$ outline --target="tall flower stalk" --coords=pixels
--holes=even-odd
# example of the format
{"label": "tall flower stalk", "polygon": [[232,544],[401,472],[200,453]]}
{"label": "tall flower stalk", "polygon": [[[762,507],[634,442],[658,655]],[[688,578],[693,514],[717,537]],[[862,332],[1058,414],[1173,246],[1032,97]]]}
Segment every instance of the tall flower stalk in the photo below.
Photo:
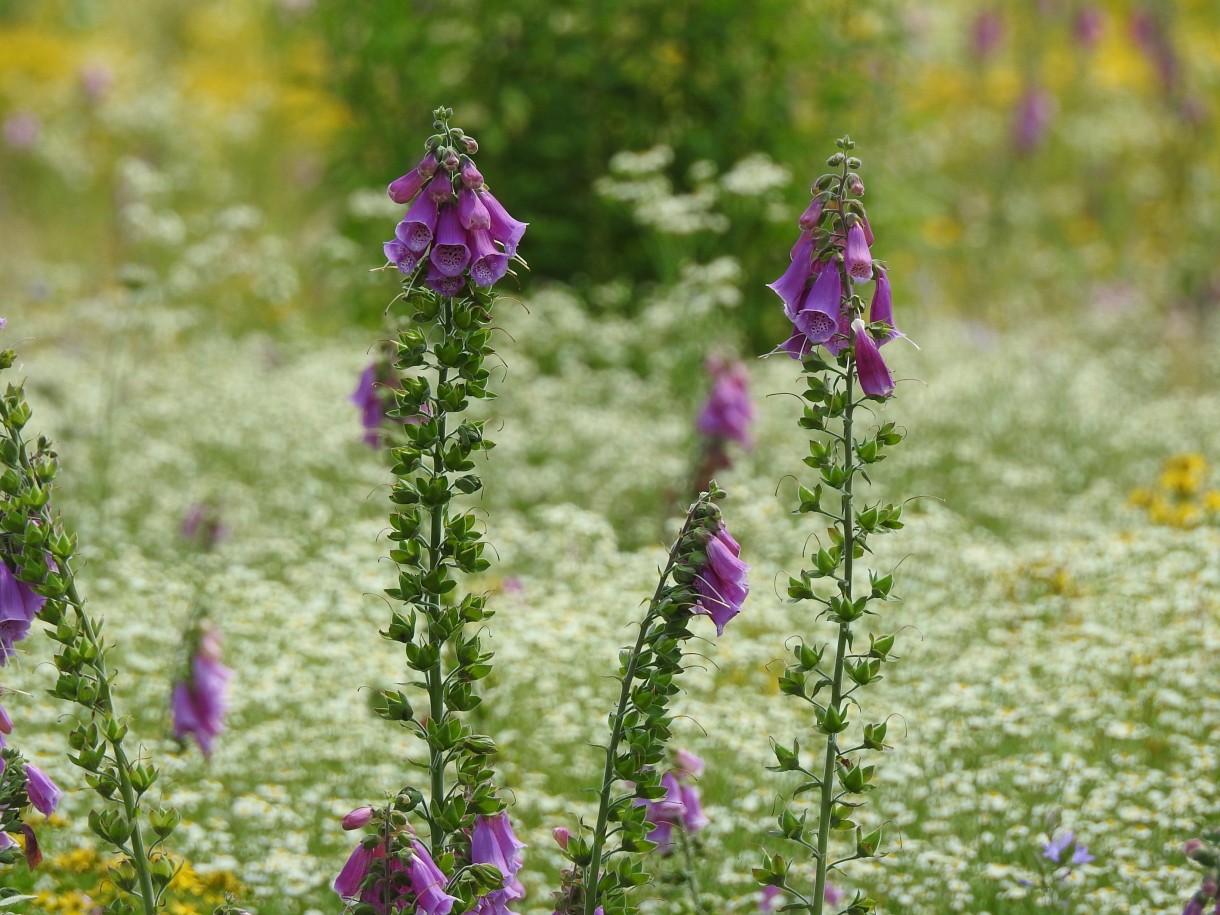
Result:
{"label": "tall flower stalk", "polygon": [[[749,567],[739,559],[740,548],[723,525],[716,501],[726,495],[714,483],[690,507],[641,621],[636,642],[620,654],[619,697],[609,719],[609,735],[599,787],[597,820],[589,839],[565,831],[561,847],[572,864],[556,897],[556,910],[567,915],[593,915],[600,910],[609,915],[633,911],[626,893],[650,879],[639,856],[657,846],[652,837],[659,823],[648,815],[671,791],[660,768],[671,735],[669,705],[683,669],[683,645],[692,635],[690,625],[695,615],[708,615],[721,635],[727,622],[738,613],[749,589],[744,578]],[[622,856],[614,866],[609,865],[613,856]]]}
{"label": "tall flower stalk", "polygon": [[[180,821],[174,810],[145,808],[143,801],[158,773],[144,753],[128,751],[128,720],[119,714],[114,691],[115,676],[108,663],[113,646],[101,635],[101,624],[87,610],[78,590],[73,565],[76,541],[49,506],[59,465],[56,453],[44,436],[29,442],[23,431],[32,414],[21,386],[9,385],[0,400],[0,520],[1,562],[12,566],[12,574],[45,601],[39,614],[51,637],[63,647],[54,659],[59,675],[52,694],[81,708],[68,740],[75,753],[69,760],[85,771],[87,782],[105,803],[89,813],[90,829],[119,852],[123,860],[110,875],[119,895],[107,910],[114,915],[155,915],[175,869],[170,859],[156,851]],[[0,370],[11,368],[16,357],[10,349],[0,353]]]}
{"label": "tall flower stalk", "polygon": [[[475,685],[491,672],[492,653],[484,648],[479,631],[492,616],[485,594],[462,593],[458,577],[483,572],[490,566],[475,511],[459,503],[483,489],[473,457],[494,447],[484,434],[484,423],[464,415],[471,401],[489,399],[487,359],[493,354],[490,327],[495,299],[490,287],[507,273],[526,225],[513,219],[489,191],[472,158],[478,147],[474,139],[450,124],[451,110],[436,109],[434,129],[418,166],[389,186],[390,198],[409,207],[383,252],[402,275],[403,292],[395,301],[408,319],[394,331],[392,378],[378,394],[390,405],[385,413],[393,476],[390,557],[399,567],[398,583],[386,593],[399,604],[382,636],[402,646],[426,708],[417,712],[414,698],[399,690],[382,691],[377,710],[383,718],[400,723],[423,744],[428,756],[426,785],[407,785],[371,821],[372,834],[362,843],[367,861],[359,882],[365,904],[386,908],[407,903],[393,888],[395,873],[439,869],[450,883],[444,895],[426,904],[447,912],[453,898],[468,908],[487,890],[502,891],[511,873],[489,882],[471,842],[480,818],[498,817],[505,806],[494,787],[491,761],[497,749],[490,738],[476,733],[464,717],[480,704]],[[414,813],[427,825],[427,845],[413,839],[405,819]],[[335,887],[346,898],[355,899],[346,880]]]}
{"label": "tall flower stalk", "polygon": [[[805,463],[819,475],[812,487],[800,485],[797,512],[829,521],[828,542],[819,545],[810,568],[789,579],[789,598],[817,606],[816,618],[832,627],[829,643],[803,635],[778,683],[782,692],[809,704],[820,749],[810,761],[797,740],[789,746],[776,742],[774,771],[798,773],[801,782],[778,818],[778,834],[798,844],[814,861],[813,887],[800,887],[785,857],[773,855],[754,871],[758,881],[791,894],[800,910],[819,915],[824,911],[829,873],[850,861],[879,855],[881,828],[866,832],[853,818],[872,786],[874,768],[863,755],[883,751],[887,724],[859,720],[862,690],[882,677],[881,667],[893,658],[894,635],[869,633],[867,647],[860,638],[874,602],[892,599],[893,576],[868,570],[866,587],[858,563],[869,550],[870,538],[902,527],[900,506],[862,502],[860,489],[874,466],[902,437],[891,421],[860,431],[857,412],[867,401],[883,402],[895,387],[878,347],[899,335],[893,324],[888,275],[871,257],[872,232],[861,200],[864,190],[851,139],[842,138],[828,164],[837,171],[818,178],[787,272],[771,286],[783,300],[794,333],[780,348],[801,360],[806,389],[801,428],[814,433]],[[855,915],[875,910],[875,902],[858,892],[847,910]],[[856,290],[871,279],[874,285],[868,322],[864,318],[864,302]],[[816,799],[812,810],[795,804],[803,794]],[[832,835],[850,837],[845,846]]]}

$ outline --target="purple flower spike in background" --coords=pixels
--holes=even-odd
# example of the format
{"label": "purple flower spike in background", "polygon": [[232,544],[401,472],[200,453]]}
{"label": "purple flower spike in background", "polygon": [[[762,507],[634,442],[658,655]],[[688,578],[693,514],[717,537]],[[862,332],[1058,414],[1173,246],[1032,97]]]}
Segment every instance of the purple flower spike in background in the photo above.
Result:
{"label": "purple flower spike in background", "polygon": [[385,420],[385,410],[376,383],[377,364],[369,364],[361,375],[356,388],[350,396],[350,400],[361,412],[361,420],[364,431],[362,438],[365,443],[372,447],[378,447],[382,438],[382,430]]}
{"label": "purple flower spike in background", "polygon": [[199,627],[195,651],[190,660],[188,676],[174,684],[171,700],[174,736],[181,741],[189,734],[195,738],[205,756],[210,756],[216,737],[224,731],[224,717],[227,711],[228,682],[233,672],[221,663],[220,634],[205,624]]}
{"label": "purple flower spike in background", "polygon": [[1048,91],[1036,86],[1030,86],[1022,95],[1015,110],[1012,131],[1012,142],[1017,151],[1022,154],[1030,154],[1039,148],[1044,142],[1054,116],[1055,104],[1054,98]]}
{"label": "purple flower spike in background", "polygon": [[718,358],[707,360],[706,368],[713,377],[712,389],[706,402],[697,419],[697,427],[702,434],[712,439],[736,441],[746,449],[753,447],[754,442],[749,430],[754,417],[754,408],[749,396],[748,386],[749,378],[745,365],[739,361],[728,361]]}

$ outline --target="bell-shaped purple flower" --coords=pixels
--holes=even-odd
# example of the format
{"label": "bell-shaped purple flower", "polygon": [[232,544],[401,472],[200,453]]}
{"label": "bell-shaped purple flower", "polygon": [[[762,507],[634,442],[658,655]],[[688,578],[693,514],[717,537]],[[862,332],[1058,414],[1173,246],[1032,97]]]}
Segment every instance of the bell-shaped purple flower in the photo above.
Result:
{"label": "bell-shaped purple flower", "polygon": [[45,598],[35,593],[28,583],[18,580],[4,559],[0,556],[0,666],[4,665],[10,656],[15,653],[14,645],[28,634],[31,624],[45,603]]}
{"label": "bell-shaped purple flower", "polygon": [[464,187],[474,190],[478,190],[482,188],[484,184],[484,179],[482,174],[477,168],[472,160],[467,159],[460,165],[460,174],[462,183]]}
{"label": "bell-shaped purple flower", "polygon": [[400,204],[409,203],[419,192],[427,182],[435,173],[437,166],[435,156],[429,151],[417,166],[408,173],[388,185],[388,194],[393,201]]}
{"label": "bell-shaped purple flower", "polygon": [[683,825],[688,833],[693,834],[708,825],[710,821],[705,814],[702,807],[699,792],[695,786],[683,783],[680,787],[680,795],[683,809],[682,818]]}
{"label": "bell-shaped purple flower", "polygon": [[430,261],[444,277],[459,277],[470,262],[470,251],[466,243],[466,236],[457,207],[450,206],[442,209],[438,219],[436,238],[430,257]]}
{"label": "bell-shaped purple flower", "polygon": [[870,304],[869,319],[870,324],[884,323],[891,328],[877,342],[878,347],[903,335],[894,324],[892,308],[892,297],[890,284],[886,272],[878,267],[875,272],[875,285],[873,297]]}
{"label": "bell-shaped purple flower", "polygon": [[490,214],[477,191],[463,187],[458,194],[458,207],[461,225],[468,230],[482,229],[489,230],[491,226]]}
{"label": "bell-shaped purple flower", "polygon": [[832,263],[822,268],[799,311],[792,319],[795,327],[813,344],[823,344],[833,336],[838,325],[838,318],[842,305],[842,282],[839,269]]}
{"label": "bell-shaped purple flower", "polygon": [[418,255],[422,255],[433,241],[439,214],[438,205],[430,196],[425,194],[417,198],[408,210],[404,219],[396,225],[395,234],[408,250]]}
{"label": "bell-shaped purple flower", "polygon": [[26,779],[26,791],[31,804],[46,817],[50,817],[58,806],[62,793],[52,779],[36,766],[27,763],[25,767]]}
{"label": "bell-shaped purple flower", "polygon": [[868,333],[866,325],[862,319],[857,319],[852,323],[854,351],[857,375],[862,391],[868,396],[882,398],[890,396],[894,390],[893,380],[876,344]]}
{"label": "bell-shaped purple flower", "polygon": [[228,710],[227,693],[232,671],[221,663],[220,637],[216,631],[209,628],[202,631],[196,651],[191,661],[189,679],[174,684],[171,700],[174,736],[182,741],[188,733],[195,738],[205,756],[210,756],[216,737],[225,730],[224,717]]}
{"label": "bell-shaped purple flower", "polygon": [[431,289],[440,295],[450,297],[459,295],[465,287],[465,279],[463,275],[450,276],[443,273],[434,263],[430,261],[424,283]]}
{"label": "bell-shaped purple flower", "polygon": [[722,634],[727,623],[739,613],[750,589],[745,578],[750,566],[740,560],[740,547],[722,524],[719,529],[709,540],[706,548],[707,562],[699,573],[696,586],[700,596],[696,605],[695,612],[706,614],[712,619],[716,626],[718,636]]}
{"label": "bell-shaped purple flower", "polygon": [[802,231],[806,233],[811,233],[817,225],[820,219],[824,206],[824,198],[821,194],[813,198],[807,208],[800,217],[798,222]]}
{"label": "bell-shaped purple flower", "polygon": [[415,896],[415,915],[449,915],[454,903],[460,900],[444,891],[449,881],[433,860],[425,847],[418,841],[412,841],[413,854],[409,869],[409,873],[412,891]]}
{"label": "bell-shaped purple flower", "polygon": [[447,171],[439,171],[428,185],[427,190],[427,195],[438,207],[442,207],[452,202],[453,192],[452,179]]}
{"label": "bell-shaped purple flower", "polygon": [[705,768],[705,763],[703,759],[694,753],[683,748],[674,749],[675,774],[681,779],[697,779],[703,775]]}
{"label": "bell-shaped purple flower", "polygon": [[491,865],[498,868],[504,879],[502,887],[487,894],[479,900],[475,911],[483,915],[504,915],[512,901],[523,898],[524,888],[517,876],[523,864],[521,852],[525,846],[515,836],[507,813],[503,811],[491,817],[477,816],[472,836],[471,854],[473,863]]}
{"label": "bell-shaped purple flower", "polygon": [[509,265],[509,255],[503,252],[495,245],[489,232],[481,228],[470,231],[469,236],[472,247],[472,258],[469,271],[472,280],[476,286],[489,287],[502,278],[507,273]]}
{"label": "bell-shaped purple flower", "polygon": [[515,219],[508,213],[500,202],[488,190],[483,189],[479,193],[481,199],[488,211],[491,219],[491,237],[503,246],[506,254],[511,258],[516,254],[518,245],[526,230],[528,223],[521,222]]}
{"label": "bell-shaped purple flower", "polygon": [[339,896],[346,900],[354,900],[360,896],[363,882],[370,872],[373,861],[382,856],[380,845],[370,849],[362,842],[353,851],[339,874],[332,883],[332,887]]}
{"label": "bell-shaped purple flower", "polygon": [[808,293],[810,280],[818,274],[812,262],[813,244],[812,235],[803,231],[792,251],[792,261],[780,278],[768,285],[783,301],[785,314],[794,323]]}
{"label": "bell-shaped purple flower", "polygon": [[385,421],[385,406],[376,384],[377,364],[373,362],[362,372],[356,388],[348,399],[361,411],[361,420],[364,431],[362,438],[365,443],[375,448],[381,443],[383,426]]}
{"label": "bell-shaped purple flower", "polygon": [[717,359],[709,362],[708,368],[713,374],[713,384],[708,399],[697,418],[697,426],[700,432],[709,438],[736,441],[746,448],[750,448],[754,445],[749,429],[754,416],[754,408],[749,396],[748,386],[749,376],[743,363],[736,361],[727,363]]}
{"label": "bell-shaped purple flower", "polygon": [[396,238],[396,239],[383,243],[383,250],[387,259],[396,265],[399,271],[407,276],[414,273],[421,259],[420,254],[411,250],[404,242]]}
{"label": "bell-shaped purple flower", "polygon": [[863,226],[860,222],[854,222],[848,230],[845,254],[845,263],[850,279],[856,283],[866,282],[873,277],[872,258]]}

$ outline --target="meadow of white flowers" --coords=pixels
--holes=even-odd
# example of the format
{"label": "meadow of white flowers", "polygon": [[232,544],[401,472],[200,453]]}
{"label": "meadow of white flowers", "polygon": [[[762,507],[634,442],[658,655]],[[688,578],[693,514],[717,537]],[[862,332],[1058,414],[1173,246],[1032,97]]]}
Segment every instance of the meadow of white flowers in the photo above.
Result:
{"label": "meadow of white flowers", "polygon": [[[909,499],[904,532],[878,542],[877,568],[901,567],[899,596],[873,630],[899,633],[899,662],[865,701],[895,716],[866,822],[887,824],[888,857],[852,871],[895,914],[1042,912],[1036,882],[1041,845],[1055,828],[1072,829],[1097,857],[1069,878],[1070,912],[1154,914],[1179,905],[1194,880],[1178,847],[1216,815],[1220,705],[1210,681],[1220,643],[1220,534],[1215,527],[1156,527],[1126,501],[1170,453],[1220,454],[1220,397],[1209,374],[1219,354],[1199,340],[1150,341],[1129,334],[1154,322],[1138,310],[1061,323],[1032,323],[1004,333],[910,317],[899,321],[923,349],[892,345],[899,393],[878,411],[910,430],[909,446],[875,471],[886,498]],[[163,308],[137,299],[80,301],[51,315],[22,307],[9,313],[8,344],[18,346],[37,428],[58,440],[64,464],[59,507],[81,532],[84,592],[118,646],[119,693],[163,771],[162,790],[185,815],[175,846],[202,869],[231,869],[246,885],[258,915],[337,912],[329,884],[351,846],[339,816],[401,785],[409,742],[369,712],[370,688],[408,680],[405,664],[375,632],[389,617],[379,590],[393,581],[384,534],[388,475],[381,456],[364,446],[349,395],[373,340],[355,332],[330,340],[219,335],[202,310]],[[495,594],[491,640],[498,657],[479,725],[501,745],[499,765],[527,851],[525,912],[545,911],[561,860],[549,830],[587,817],[614,665],[660,562],[695,452],[692,416],[704,391],[682,387],[716,337],[716,312],[739,299],[730,264],[710,264],[657,295],[639,319],[597,319],[565,290],[501,301],[500,373],[483,507],[496,562],[479,585]],[[758,447],[719,480],[730,494],[723,511],[753,570],[747,607],[718,640],[711,631],[679,702],[678,742],[709,760],[701,785],[712,824],[698,836],[702,885],[717,888],[713,911],[754,911],[758,896],[748,872],[757,862],[781,787],[763,767],[771,760],[768,738],[800,733],[799,705],[775,694],[787,638],[819,629],[784,600],[784,585],[814,530],[789,512],[807,443],[797,428],[796,366],[784,356],[751,363]],[[210,762],[168,740],[167,703],[182,621],[200,594],[225,635],[226,661],[236,672],[229,726]],[[67,790],[61,826],[45,831],[48,857],[91,842],[84,816],[92,797],[66,759],[65,709],[45,694],[54,681],[49,640],[32,636],[6,674],[19,746]],[[215,502],[232,533],[212,555],[194,552],[177,536],[183,514],[197,501]]]}

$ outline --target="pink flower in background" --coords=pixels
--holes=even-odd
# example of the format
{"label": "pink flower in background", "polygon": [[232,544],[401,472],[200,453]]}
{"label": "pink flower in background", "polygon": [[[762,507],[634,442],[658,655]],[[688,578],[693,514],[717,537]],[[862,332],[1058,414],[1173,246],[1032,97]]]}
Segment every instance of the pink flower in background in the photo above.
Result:
{"label": "pink flower in background", "polygon": [[25,111],[18,111],[6,118],[3,124],[2,131],[5,142],[11,148],[15,150],[29,150],[37,144],[42,132],[42,122],[35,114]]}
{"label": "pink flower in background", "polygon": [[708,399],[697,418],[697,427],[702,434],[710,438],[736,441],[747,449],[754,445],[749,429],[754,417],[754,407],[749,395],[748,387],[749,377],[745,365],[739,361],[729,361],[713,357],[706,362],[706,369],[714,378]]}
{"label": "pink flower in background", "polygon": [[1019,100],[1014,115],[1012,127],[1012,142],[1017,151],[1022,154],[1030,154],[1043,145],[1055,114],[1056,105],[1054,97],[1046,90],[1036,86],[1031,86],[1026,89]]}
{"label": "pink flower in background", "polygon": [[707,543],[707,562],[697,575],[696,588],[700,595],[694,611],[709,616],[715,624],[718,636],[722,635],[728,622],[740,612],[749,591],[746,575],[750,567],[740,559],[740,546],[722,524],[716,534]]}
{"label": "pink flower in background", "polygon": [[188,734],[194,737],[205,756],[210,756],[216,737],[226,729],[224,720],[228,707],[228,684],[233,672],[221,663],[220,634],[207,625],[201,627],[195,652],[190,660],[188,678],[176,682],[173,687],[171,701],[174,736],[183,741]]}

